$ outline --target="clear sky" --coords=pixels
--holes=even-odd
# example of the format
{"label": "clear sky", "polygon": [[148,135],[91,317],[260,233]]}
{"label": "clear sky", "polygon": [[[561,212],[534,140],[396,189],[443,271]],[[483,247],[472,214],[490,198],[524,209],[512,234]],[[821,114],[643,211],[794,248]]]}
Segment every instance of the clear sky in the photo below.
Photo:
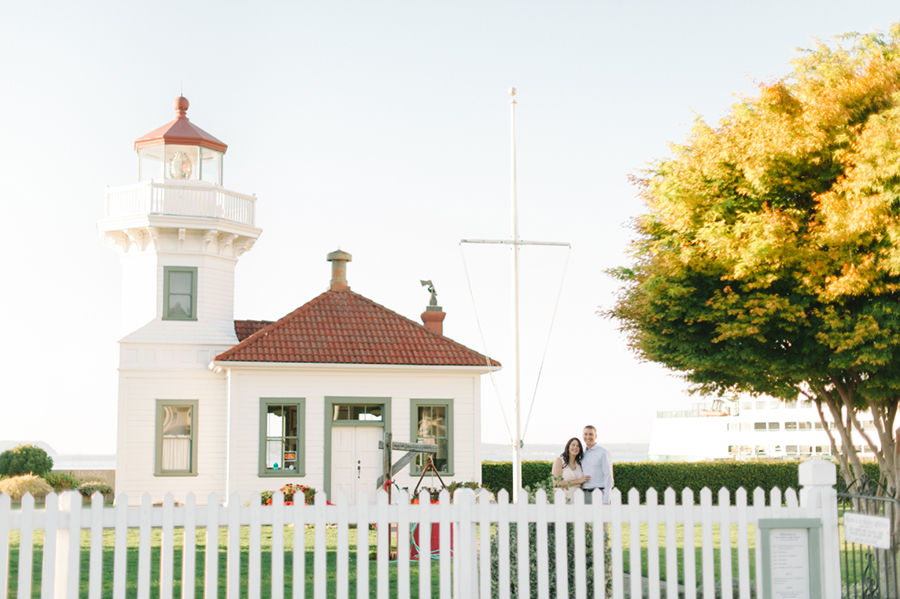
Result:
{"label": "clear sky", "polygon": [[[183,86],[192,121],[229,145],[223,173],[226,188],[258,195],[257,222],[264,234],[236,268],[235,318],[276,320],[326,290],[330,275],[326,254],[340,247],[354,256],[347,275],[353,290],[417,321],[429,298],[419,279],[432,279],[446,314],[444,334],[481,352],[480,320],[489,354],[508,366],[494,378],[508,417],[512,418],[511,275],[509,248],[465,246],[473,304],[458,241],[510,237],[508,87],[517,86],[519,237],[573,244],[525,443],[563,443],[589,421],[597,426],[601,443],[647,442],[656,410],[682,408],[691,401],[679,380],[653,364],[641,364],[628,352],[615,324],[596,317],[597,308],[610,306],[616,286],[603,270],[625,263],[629,219],[643,209],[626,177],[669,153],[669,143],[682,141],[697,114],[714,123],[738,95],[788,72],[795,49],[843,32],[886,30],[897,17],[896,2],[759,1],[705,2],[78,2],[4,2],[0,8],[0,221],[3,233],[0,366],[0,439],[43,440],[62,453],[114,453],[121,274],[116,252],[102,244],[95,230],[104,208],[104,188],[138,180],[133,140],[175,118],[172,102]],[[530,404],[567,255],[563,248],[525,248],[520,252],[523,406]],[[483,377],[483,441],[500,444],[510,439],[491,380]]]}

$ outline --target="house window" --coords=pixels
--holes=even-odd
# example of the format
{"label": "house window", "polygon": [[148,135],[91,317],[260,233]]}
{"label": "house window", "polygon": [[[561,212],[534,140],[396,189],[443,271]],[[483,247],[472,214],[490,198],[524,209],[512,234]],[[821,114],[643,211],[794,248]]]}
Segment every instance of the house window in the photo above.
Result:
{"label": "house window", "polygon": [[[430,454],[439,473],[453,475],[453,407],[452,400],[438,400],[412,399],[410,403],[411,407],[411,429],[410,438],[416,443],[420,443],[436,445],[438,449],[437,454]],[[411,474],[420,474],[425,466],[427,457],[420,455],[411,467]]]}
{"label": "house window", "polygon": [[198,400],[157,400],[156,411],[156,448],[155,471],[156,476],[183,475],[191,476],[197,474],[197,436]]}
{"label": "house window", "polygon": [[368,421],[379,422],[383,421],[383,404],[335,404],[333,407],[333,421]]}
{"label": "house window", "polygon": [[164,267],[163,319],[172,320],[197,320],[197,267]]}
{"label": "house window", "polygon": [[300,398],[261,398],[260,403],[260,429],[259,476],[286,477],[305,476],[305,400]]}

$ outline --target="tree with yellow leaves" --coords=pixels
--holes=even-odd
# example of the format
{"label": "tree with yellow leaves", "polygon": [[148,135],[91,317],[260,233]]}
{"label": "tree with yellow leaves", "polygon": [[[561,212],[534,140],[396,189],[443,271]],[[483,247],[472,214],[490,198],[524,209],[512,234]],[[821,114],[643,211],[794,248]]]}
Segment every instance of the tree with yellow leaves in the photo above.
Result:
{"label": "tree with yellow leaves", "polygon": [[[850,433],[857,430],[876,455],[888,489],[900,489],[895,417],[900,406],[900,22],[887,34],[847,35],[801,54],[786,78],[760,86],[759,95],[739,100],[715,128],[698,119],[686,142],[635,179],[647,210],[632,222],[638,235],[631,245],[631,265],[611,271],[623,282],[615,306],[604,314],[619,321],[631,348],[643,359],[658,362],[682,374],[700,392],[721,395],[735,393],[766,394],[790,401],[802,395],[814,400],[823,424],[827,410],[837,427],[828,433],[848,485],[864,473]],[[874,432],[862,427],[858,414],[869,409],[874,418]]]}

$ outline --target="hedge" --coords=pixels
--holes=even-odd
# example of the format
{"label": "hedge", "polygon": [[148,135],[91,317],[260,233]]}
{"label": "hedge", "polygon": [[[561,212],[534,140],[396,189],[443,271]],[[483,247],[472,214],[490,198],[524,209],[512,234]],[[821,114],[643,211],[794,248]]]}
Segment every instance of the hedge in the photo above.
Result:
{"label": "hedge", "polygon": [[[622,491],[623,501],[627,503],[627,492],[632,488],[639,490],[641,503],[645,503],[647,490],[652,487],[658,491],[660,504],[666,488],[673,488],[680,504],[683,489],[690,488],[694,493],[695,502],[699,503],[701,489],[705,487],[713,490],[713,502],[717,503],[717,491],[723,487],[729,489],[733,504],[737,489],[742,487],[748,491],[748,502],[752,502],[752,491],[758,487],[765,491],[767,503],[772,489],[777,487],[784,493],[788,487],[799,491],[798,471],[800,461],[711,461],[705,462],[624,462],[614,465],[615,486]],[[503,488],[511,493],[512,479],[512,462],[487,462],[482,462],[482,484],[496,494]],[[523,486],[528,487],[550,476],[552,463],[540,461],[522,461]],[[868,475],[877,481],[880,475],[877,463],[867,462],[863,465]]]}

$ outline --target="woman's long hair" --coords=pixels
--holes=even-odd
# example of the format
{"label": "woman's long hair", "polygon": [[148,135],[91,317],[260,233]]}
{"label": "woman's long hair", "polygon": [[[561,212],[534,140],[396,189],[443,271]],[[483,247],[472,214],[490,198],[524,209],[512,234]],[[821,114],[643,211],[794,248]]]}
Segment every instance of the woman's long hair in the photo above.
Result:
{"label": "woman's long hair", "polygon": [[577,465],[581,465],[584,453],[583,447],[581,441],[578,437],[573,437],[567,442],[561,456],[563,466],[569,466],[569,447],[572,441],[577,441],[579,448],[579,452],[575,459]]}

